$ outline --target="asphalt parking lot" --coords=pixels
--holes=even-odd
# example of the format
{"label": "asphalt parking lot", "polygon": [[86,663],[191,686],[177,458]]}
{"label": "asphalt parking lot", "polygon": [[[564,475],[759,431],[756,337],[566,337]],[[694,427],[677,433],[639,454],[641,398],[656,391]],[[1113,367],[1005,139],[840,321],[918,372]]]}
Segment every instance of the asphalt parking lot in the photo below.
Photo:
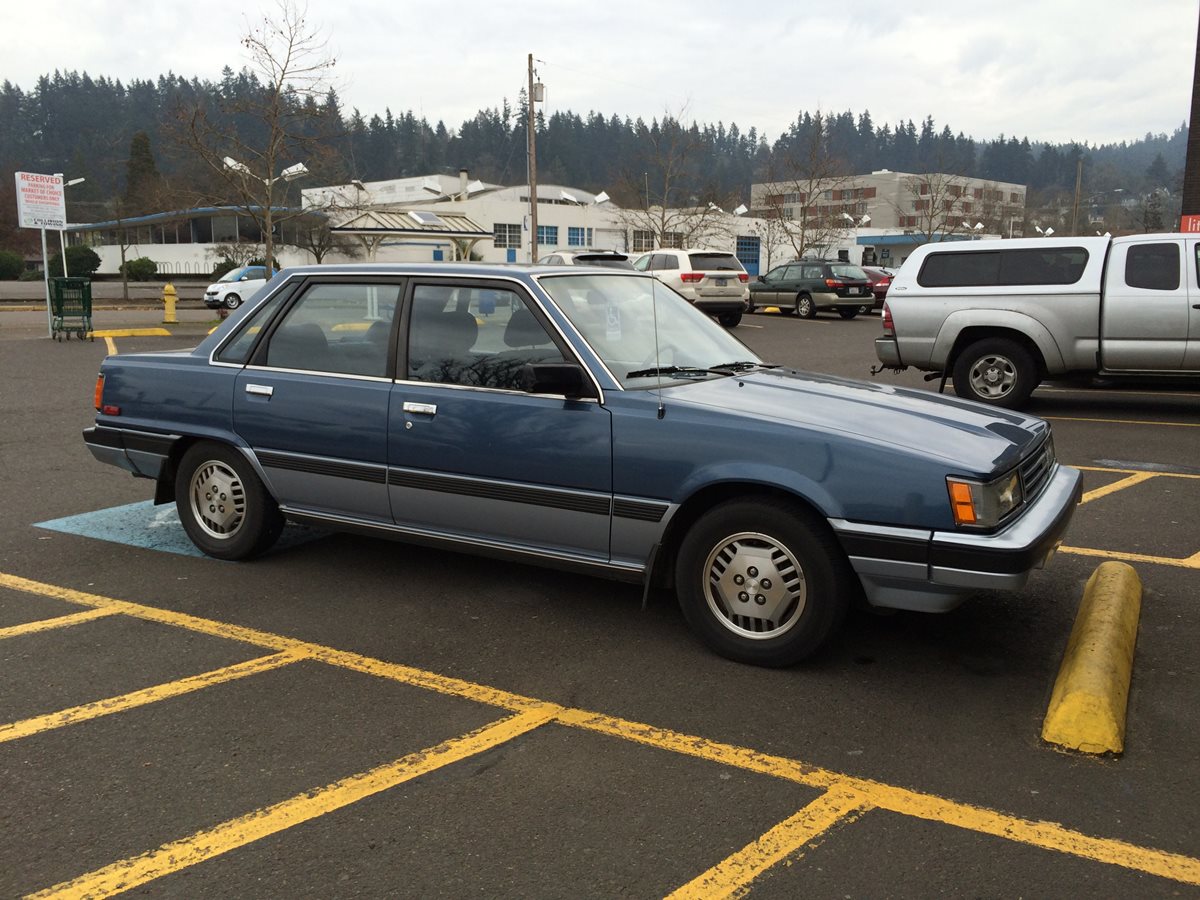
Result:
{"label": "asphalt parking lot", "polygon": [[[656,595],[644,612],[638,587],[354,537],[301,532],[255,563],[225,563],[180,552],[171,516],[145,506],[153,488],[91,460],[78,434],[91,420],[92,384],[107,341],[51,343],[24,314],[0,310],[0,441],[6,473],[0,487],[0,817],[0,895],[106,896],[134,889],[156,896],[741,896],[1190,896],[1200,894],[1199,677],[1194,609],[1200,578],[1200,391],[1086,391],[1049,385],[1035,393],[1033,411],[1053,421],[1060,461],[1083,468],[1086,494],[1063,549],[1021,594],[982,594],[947,616],[857,614],[822,656],[790,671],[753,670],[710,655],[691,637],[670,597]],[[1095,758],[1055,751],[1039,740],[1041,720],[1085,580],[1103,558],[1132,563],[1145,587],[1123,757]],[[746,317],[736,333],[767,359],[867,380],[878,318]],[[166,336],[110,336],[115,352],[190,346],[208,325],[199,310]],[[151,324],[154,314],[98,313],[97,327]],[[913,373],[880,375],[882,383],[937,389]]]}

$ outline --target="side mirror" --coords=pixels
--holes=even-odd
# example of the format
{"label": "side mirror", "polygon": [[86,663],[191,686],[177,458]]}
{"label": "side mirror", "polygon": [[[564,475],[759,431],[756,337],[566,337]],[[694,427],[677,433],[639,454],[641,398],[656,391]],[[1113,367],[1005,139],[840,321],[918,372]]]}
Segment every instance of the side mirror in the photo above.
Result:
{"label": "side mirror", "polygon": [[764,275],[758,275],[756,281],[762,283],[766,283],[766,276]]}
{"label": "side mirror", "polygon": [[518,380],[519,386],[524,392],[542,394],[560,394],[570,398],[577,398],[584,394],[584,380],[582,368],[578,364],[572,363],[552,362],[554,363],[528,363],[521,368]]}

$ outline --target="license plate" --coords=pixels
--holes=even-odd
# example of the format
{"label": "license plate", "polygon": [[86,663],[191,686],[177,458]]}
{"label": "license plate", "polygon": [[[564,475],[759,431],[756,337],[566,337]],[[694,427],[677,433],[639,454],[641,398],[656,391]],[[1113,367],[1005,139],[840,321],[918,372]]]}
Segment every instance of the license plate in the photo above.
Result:
{"label": "license plate", "polygon": [[724,278],[716,278],[715,281],[715,285],[719,287],[725,287],[728,283],[728,279]]}

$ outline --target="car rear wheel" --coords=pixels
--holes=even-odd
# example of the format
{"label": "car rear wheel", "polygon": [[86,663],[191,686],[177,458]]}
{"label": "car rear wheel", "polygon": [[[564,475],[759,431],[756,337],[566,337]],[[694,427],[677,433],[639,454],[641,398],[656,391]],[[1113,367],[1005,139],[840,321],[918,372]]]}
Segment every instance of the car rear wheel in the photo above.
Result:
{"label": "car rear wheel", "polygon": [[847,320],[855,318],[863,308],[855,308],[851,309],[843,308],[838,310],[840,317]]}
{"label": "car rear wheel", "polygon": [[857,586],[844,554],[825,523],[804,508],[779,500],[765,498],[760,500],[735,500],[722,503],[705,513],[688,531],[676,562],[676,586],[683,613],[694,632],[714,651],[735,661],[764,666],[790,666],[815,652],[839,626]]}
{"label": "car rear wheel", "polygon": [[736,327],[739,323],[742,317],[742,311],[734,311],[732,312],[719,313],[718,318],[719,323],[728,328]]}
{"label": "car rear wheel", "polygon": [[229,293],[223,300],[224,305],[230,310],[235,309],[241,304],[241,299],[239,295],[235,293]]}
{"label": "car rear wheel", "polygon": [[205,554],[219,559],[236,560],[251,558],[264,552],[274,544],[283,527],[283,518],[276,504],[247,460],[229,445],[202,441],[186,451],[178,466],[175,482],[175,498],[179,517],[190,539]]}
{"label": "car rear wheel", "polygon": [[989,338],[972,343],[958,356],[953,368],[953,383],[956,394],[960,397],[1006,408],[1018,408],[1025,403],[1039,382],[1037,363],[1026,349],[1014,341],[1004,338]]}
{"label": "car rear wheel", "polygon": [[795,302],[795,313],[799,318],[806,319],[811,319],[815,317],[816,309],[811,298],[808,294],[799,294]]}

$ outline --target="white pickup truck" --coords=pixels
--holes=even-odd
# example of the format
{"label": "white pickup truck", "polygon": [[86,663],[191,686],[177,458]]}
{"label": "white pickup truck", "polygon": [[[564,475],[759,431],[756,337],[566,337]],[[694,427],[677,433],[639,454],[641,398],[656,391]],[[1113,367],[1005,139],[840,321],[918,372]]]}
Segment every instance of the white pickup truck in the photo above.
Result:
{"label": "white pickup truck", "polygon": [[893,279],[883,313],[884,335],[874,342],[880,364],[871,373],[913,367],[952,380],[957,395],[1007,408],[1019,408],[1043,379],[1095,375],[1148,381],[1200,376],[1200,235],[1146,234],[1121,237],[1076,237],[934,243],[916,249]]}

